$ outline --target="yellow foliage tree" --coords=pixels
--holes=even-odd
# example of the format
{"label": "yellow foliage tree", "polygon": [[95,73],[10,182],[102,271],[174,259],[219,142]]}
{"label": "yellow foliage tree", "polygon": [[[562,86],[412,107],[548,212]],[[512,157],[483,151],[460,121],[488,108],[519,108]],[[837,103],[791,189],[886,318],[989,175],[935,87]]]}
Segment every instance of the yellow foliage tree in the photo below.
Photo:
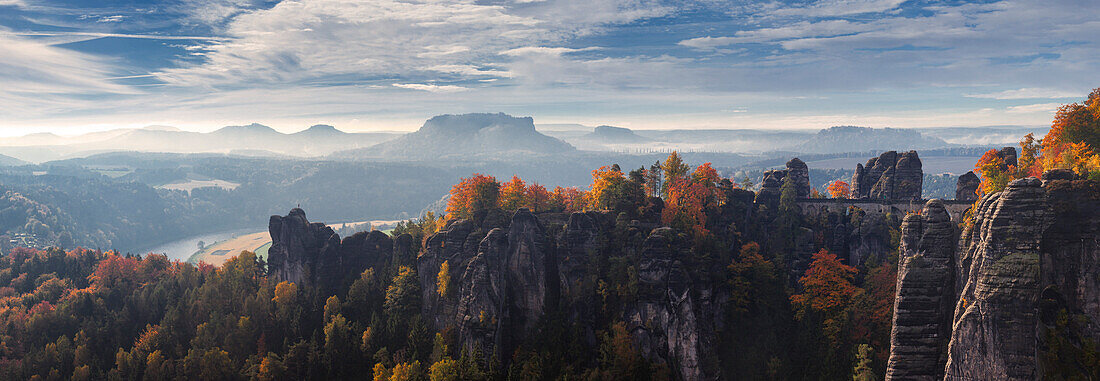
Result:
{"label": "yellow foliage tree", "polygon": [[440,296],[444,297],[448,295],[450,290],[451,276],[450,277],[449,262],[445,260],[441,265],[439,272],[437,276],[437,291]]}

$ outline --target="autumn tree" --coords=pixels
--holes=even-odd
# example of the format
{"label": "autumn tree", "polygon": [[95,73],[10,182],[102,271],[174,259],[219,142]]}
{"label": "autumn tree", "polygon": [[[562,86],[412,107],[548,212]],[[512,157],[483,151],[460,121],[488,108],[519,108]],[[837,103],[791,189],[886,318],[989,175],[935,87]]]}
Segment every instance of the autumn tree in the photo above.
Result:
{"label": "autumn tree", "polygon": [[792,302],[801,308],[829,314],[835,314],[843,309],[859,289],[853,285],[852,281],[857,270],[853,267],[842,263],[836,255],[829,253],[826,249],[822,249],[813,255],[811,265],[799,282],[802,288],[802,293],[791,296]]}
{"label": "autumn tree", "polygon": [[497,207],[500,194],[500,185],[494,177],[477,174],[469,178],[464,178],[457,184],[452,187],[446,210],[448,219],[472,218],[476,212]]}
{"label": "autumn tree", "polygon": [[845,199],[849,197],[851,193],[850,185],[846,182],[839,180],[832,182],[828,187],[827,190],[830,196],[835,199]]}
{"label": "autumn tree", "polygon": [[1041,177],[1043,170],[1043,166],[1039,156],[1042,148],[1041,142],[1035,139],[1033,133],[1028,133],[1019,143],[1021,149],[1020,154],[1017,160],[1018,164],[1017,172],[1014,178],[1035,177]]}
{"label": "autumn tree", "polygon": [[583,211],[586,207],[587,192],[582,191],[575,187],[564,188],[559,186],[554,188],[550,196],[549,205],[551,209],[567,212],[578,212]]}
{"label": "autumn tree", "polygon": [[664,162],[661,167],[664,176],[662,186],[662,193],[667,197],[669,188],[676,183],[685,180],[691,167],[684,163],[677,151],[673,151]]}
{"label": "autumn tree", "polygon": [[830,344],[830,348],[837,348],[842,338],[841,333],[846,322],[845,310],[860,291],[852,282],[857,271],[854,267],[842,263],[835,254],[831,254],[825,248],[812,255],[812,261],[804,276],[798,280],[803,292],[791,296],[791,301],[801,319],[806,319],[810,313],[821,319],[821,327]]}
{"label": "autumn tree", "polygon": [[1042,140],[1042,160],[1044,169],[1062,168],[1071,169],[1081,176],[1100,178],[1100,87],[1091,92],[1084,103],[1074,103],[1065,105],[1058,109],[1049,131]]}
{"label": "autumn tree", "polygon": [[525,182],[517,176],[513,176],[511,180],[500,185],[500,190],[499,203],[501,208],[509,211],[513,211],[524,205],[527,192],[527,188]]}
{"label": "autumn tree", "polygon": [[540,212],[549,210],[552,196],[550,192],[543,186],[537,183],[532,184],[527,186],[525,193],[525,198],[524,205],[533,212]]}
{"label": "autumn tree", "polygon": [[449,295],[450,289],[451,279],[449,267],[449,262],[445,260],[441,265],[437,277],[437,292],[439,296],[444,297]]}
{"label": "autumn tree", "polygon": [[981,182],[978,190],[979,196],[983,196],[1001,191],[1011,179],[1012,175],[1015,171],[1015,168],[1009,168],[997,150],[991,149],[984,153],[975,165],[975,172],[981,176]]}
{"label": "autumn tree", "polygon": [[617,165],[604,166],[592,172],[593,182],[587,195],[589,208],[603,210],[610,210],[618,212],[625,212],[631,216],[635,215],[638,207],[644,200],[644,194],[643,185],[632,181],[626,178]]}
{"label": "autumn tree", "polygon": [[698,238],[709,233],[707,229],[707,212],[717,208],[719,198],[717,184],[721,179],[708,162],[697,167],[695,171],[690,176],[667,183],[668,187],[666,204],[662,212],[662,221],[666,224],[682,231],[694,233]]}

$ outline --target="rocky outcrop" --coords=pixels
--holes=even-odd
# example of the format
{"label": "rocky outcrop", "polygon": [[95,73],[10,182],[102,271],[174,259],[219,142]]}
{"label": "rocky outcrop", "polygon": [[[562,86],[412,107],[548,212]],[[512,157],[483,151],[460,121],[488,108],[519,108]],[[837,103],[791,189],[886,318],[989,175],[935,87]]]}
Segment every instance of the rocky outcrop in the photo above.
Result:
{"label": "rocky outcrop", "polygon": [[922,165],[916,151],[910,151],[899,154],[895,151],[886,151],[876,158],[869,159],[866,165],[858,165],[852,180],[852,197],[859,199],[910,200],[921,200],[923,178]]}
{"label": "rocky outcrop", "polygon": [[998,156],[1004,161],[1004,165],[1007,167],[1009,166],[1014,167],[1018,166],[1017,155],[1016,148],[1009,146],[1011,147],[1004,147],[998,151]]}
{"label": "rocky outcrop", "polygon": [[521,208],[513,215],[507,235],[508,239],[508,250],[504,259],[508,271],[507,284],[512,305],[519,313],[517,323],[523,326],[525,332],[530,331],[538,320],[548,310],[555,309],[559,283],[557,269],[557,260],[553,251],[549,249],[544,229],[539,221],[529,210]]}
{"label": "rocky outcrop", "polygon": [[938,200],[929,200],[920,214],[906,215],[901,227],[903,237],[900,246],[899,266],[891,338],[891,349],[886,376],[886,380],[942,380],[946,356],[947,341],[950,336],[954,294],[954,252],[957,232],[942,202]]}
{"label": "rocky outcrop", "polygon": [[761,189],[757,196],[756,202],[760,203],[777,201],[781,194],[781,186],[789,179],[793,182],[796,192],[796,198],[809,198],[811,189],[809,182],[809,175],[808,166],[798,158],[794,158],[786,163],[786,169],[765,171],[761,183]]}
{"label": "rocky outcrop", "polygon": [[[854,225],[849,234],[848,242],[849,264],[853,266],[860,266],[869,261],[880,262],[891,249],[888,245],[890,234],[890,223],[884,215],[876,213],[865,213],[859,210],[858,224]],[[898,226],[895,219],[892,226]]]}
{"label": "rocky outcrop", "polygon": [[660,228],[654,230],[645,240],[641,248],[638,272],[639,291],[637,301],[626,308],[623,319],[639,350],[646,358],[668,363],[671,369],[678,369],[678,378],[686,380],[701,380],[714,373],[705,369],[704,358],[707,354],[708,345],[713,339],[713,332],[704,328],[706,317],[700,316],[703,309],[697,297],[697,289],[679,257],[689,251],[687,242],[679,237],[675,230],[668,228]]}
{"label": "rocky outcrop", "polygon": [[787,176],[794,184],[797,198],[809,198],[811,190],[809,183],[809,173],[807,164],[797,158],[793,158],[786,163],[787,172]]}
{"label": "rocky outcrop", "polygon": [[[1063,171],[1048,171],[1041,180],[1032,177],[1013,181],[1001,192],[988,195],[977,204],[973,217],[956,244],[927,228],[934,217],[926,210],[921,217],[908,216],[902,234],[902,250],[888,379],[934,379],[961,380],[995,379],[1002,380],[1066,379],[1094,374],[1095,345],[1100,337],[1100,200],[1100,182],[1076,179]],[[942,337],[942,324],[937,326],[944,301],[954,305],[949,339]],[[939,265],[954,245],[954,266]],[[940,351],[946,341],[946,364],[932,361],[944,359]],[[941,292],[941,288],[953,288],[953,293]],[[954,276],[954,283],[942,278]]]}
{"label": "rocky outcrop", "polygon": [[681,261],[682,256],[690,255],[692,242],[671,228],[653,228],[637,221],[612,221],[609,216],[598,212],[572,213],[567,216],[537,215],[521,208],[507,222],[493,226],[482,226],[466,220],[452,222],[428,238],[417,263],[421,285],[434,285],[444,262],[450,267],[451,290],[443,294],[434,286],[422,286],[422,314],[436,330],[454,329],[459,345],[469,353],[480,353],[506,367],[517,347],[537,333],[537,323],[545,317],[559,312],[580,335],[577,339],[591,348],[597,347],[596,318],[601,315],[598,288],[593,272],[599,258],[606,255],[607,235],[616,228],[616,255],[629,254],[638,258],[631,271],[636,273],[636,292],[613,319],[624,322],[643,356],[650,361],[667,364],[683,380],[711,379],[719,373],[707,359],[714,355],[715,325],[720,318],[721,304],[712,285],[692,278]]}
{"label": "rocky outcrop", "polygon": [[966,201],[976,201],[978,198],[977,191],[980,185],[980,181],[976,174],[972,171],[968,171],[967,173],[960,176],[957,181],[955,196],[955,200]]}
{"label": "rocky outcrop", "polygon": [[1043,232],[1049,224],[1045,193],[1038,178],[1027,178],[1011,182],[1004,191],[993,195],[980,204],[973,227],[967,231],[964,240],[967,246],[960,265],[962,287],[955,314],[955,327],[948,349],[949,355],[946,371],[948,379],[975,379],[1032,380],[1037,378],[1036,353],[1036,310],[1040,288],[1039,276],[1040,243]]}
{"label": "rocky outcrop", "polygon": [[340,243],[339,236],[330,228],[321,223],[310,223],[302,209],[294,208],[285,216],[271,216],[269,223],[269,233],[273,243],[269,249],[267,261],[270,275],[277,281],[287,281],[295,283],[310,281],[320,286],[321,290],[330,290],[335,284],[327,281],[333,279],[341,279]]}

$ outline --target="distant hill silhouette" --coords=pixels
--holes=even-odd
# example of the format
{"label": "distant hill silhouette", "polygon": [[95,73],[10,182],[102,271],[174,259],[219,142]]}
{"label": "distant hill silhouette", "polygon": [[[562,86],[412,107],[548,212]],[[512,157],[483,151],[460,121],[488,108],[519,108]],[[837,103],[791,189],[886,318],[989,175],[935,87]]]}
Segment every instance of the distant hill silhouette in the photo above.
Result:
{"label": "distant hill silhouette", "polygon": [[827,153],[850,152],[873,150],[906,150],[944,148],[954,146],[942,139],[924,135],[917,130],[911,129],[884,128],[880,129],[864,127],[848,126],[835,126],[818,132],[815,136],[798,146],[794,151],[805,153]]}
{"label": "distant hill silhouette", "polygon": [[487,155],[497,156],[503,154],[556,154],[576,151],[574,147],[564,141],[536,132],[532,117],[515,117],[501,113],[476,113],[459,115],[442,115],[431,118],[418,130],[387,142],[363,149],[353,150],[337,153],[333,157],[344,158],[383,158],[401,160],[429,160],[447,158],[466,158]]}
{"label": "distant hill silhouette", "polygon": [[585,135],[584,138],[589,139],[593,141],[605,143],[642,143],[651,141],[653,140],[636,134],[631,130],[627,128],[618,127],[603,125],[595,128],[592,133]]}
{"label": "distant hill silhouette", "polygon": [[54,160],[103,152],[126,151],[184,153],[230,153],[249,152],[252,156],[268,152],[276,156],[324,156],[336,151],[367,147],[400,136],[393,133],[347,133],[328,125],[316,125],[296,133],[284,134],[262,124],[253,123],[240,126],[228,126],[209,133],[183,131],[172,127],[154,126],[137,129],[119,129],[66,137],[48,133],[33,134],[21,137],[0,139],[0,153],[35,162]]}

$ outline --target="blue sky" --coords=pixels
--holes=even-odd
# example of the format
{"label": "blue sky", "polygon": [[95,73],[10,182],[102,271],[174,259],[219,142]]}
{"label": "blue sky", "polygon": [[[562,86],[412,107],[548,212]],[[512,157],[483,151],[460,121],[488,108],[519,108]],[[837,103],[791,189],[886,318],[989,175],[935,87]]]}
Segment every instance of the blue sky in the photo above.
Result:
{"label": "blue sky", "polygon": [[0,136],[45,131],[69,134],[120,127],[167,125],[206,131],[225,125],[260,122],[288,132],[325,122],[346,130],[411,130],[436,113],[497,112],[534,116],[537,123],[609,124],[637,128],[819,128],[837,125],[910,127],[1048,124],[1057,105],[1082,100],[1091,88],[1100,86],[1100,2],[1091,0],[932,1],[928,0],[684,1],[638,0],[517,0],[475,1],[316,0],[286,1],[222,0],[98,1],[80,0],[0,0]]}

